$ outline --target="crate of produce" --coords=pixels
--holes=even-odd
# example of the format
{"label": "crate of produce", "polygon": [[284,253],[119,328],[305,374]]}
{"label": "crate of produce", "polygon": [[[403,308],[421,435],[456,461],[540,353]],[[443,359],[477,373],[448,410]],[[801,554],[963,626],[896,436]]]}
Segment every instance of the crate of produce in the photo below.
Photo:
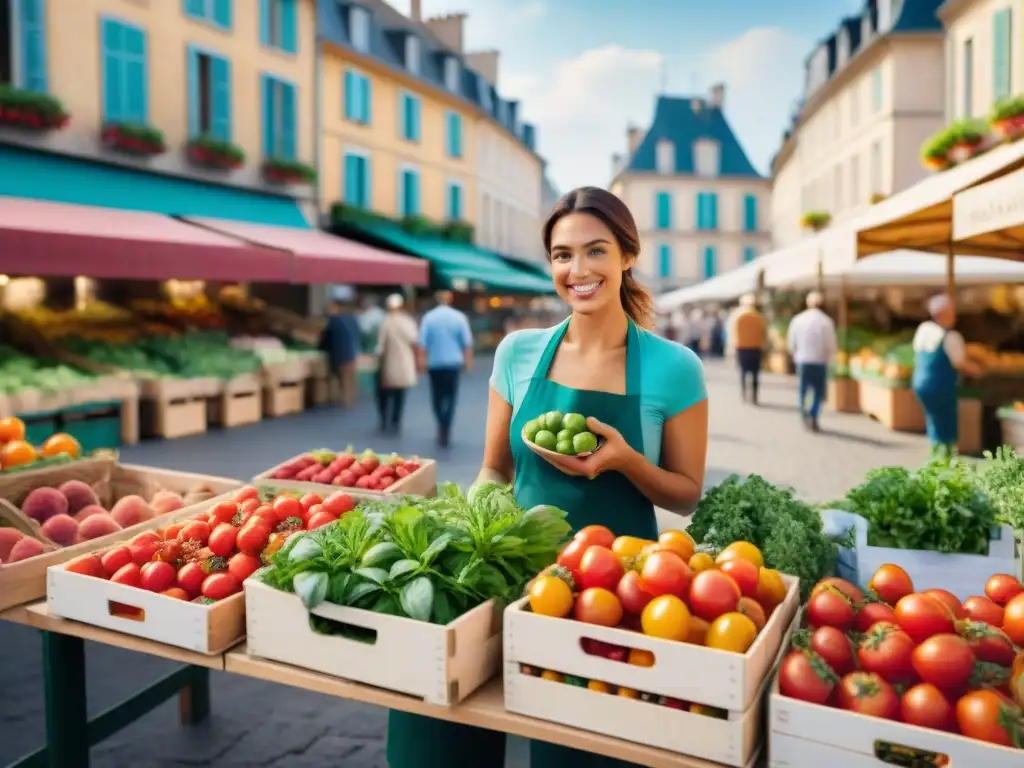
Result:
{"label": "crate of produce", "polygon": [[285,481],[298,487],[321,493],[341,487],[349,487],[364,491],[373,491],[411,495],[434,496],[437,484],[436,463],[433,459],[406,458],[393,454],[377,454],[369,450],[357,455],[351,447],[336,453],[325,449],[307,452],[280,464],[255,477],[252,482],[262,487]]}
{"label": "crate of produce", "polygon": [[279,417],[301,412],[305,407],[306,386],[304,379],[292,381],[281,380],[271,383],[267,383],[263,390],[263,405],[265,413],[270,417]]}
{"label": "crate of produce", "polygon": [[212,378],[196,379],[181,379],[166,378],[145,380],[140,383],[140,426],[144,435],[169,439],[203,433],[207,431],[207,399],[216,395],[221,389],[220,381]]}
{"label": "crate of produce", "polygon": [[110,458],[81,461],[33,472],[34,482],[25,482],[28,472],[0,479],[1,495],[25,524],[0,531],[0,609],[40,598],[46,593],[46,572],[48,567],[163,525],[182,509],[191,509],[216,495],[242,486],[240,482],[224,478],[132,465],[119,465]]}
{"label": "crate of produce", "polygon": [[860,405],[862,412],[870,416],[890,430],[923,433],[925,429],[924,413],[913,391],[905,386],[891,386],[886,383],[868,378],[859,380]]}
{"label": "crate of produce", "polygon": [[122,401],[107,401],[105,402],[90,402],[67,407],[60,412],[57,419],[60,430],[73,436],[80,444],[83,452],[88,453],[98,449],[111,449],[120,447],[122,443]]}
{"label": "crate of produce", "polygon": [[859,388],[861,383],[853,378],[836,376],[829,379],[827,401],[833,410],[844,413],[861,413]]}
{"label": "crate of produce", "polygon": [[262,418],[263,412],[259,377],[252,374],[244,374],[225,381],[219,393],[207,399],[207,422],[225,428],[230,428],[259,422]]}

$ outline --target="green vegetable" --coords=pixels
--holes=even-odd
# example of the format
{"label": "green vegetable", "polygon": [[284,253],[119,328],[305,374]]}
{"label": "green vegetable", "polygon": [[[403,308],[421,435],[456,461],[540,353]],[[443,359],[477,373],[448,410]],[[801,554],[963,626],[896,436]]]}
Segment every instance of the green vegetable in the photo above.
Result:
{"label": "green vegetable", "polygon": [[295,575],[293,582],[293,589],[307,609],[312,609],[324,601],[327,597],[329,582],[327,573],[316,571],[305,571]]}
{"label": "green vegetable", "polygon": [[434,585],[427,576],[420,576],[404,585],[401,591],[401,607],[409,617],[422,621],[429,621],[433,610]]}
{"label": "green vegetable", "polygon": [[1024,531],[1024,458],[1018,457],[1011,446],[1001,446],[995,453],[985,452],[985,461],[976,465],[976,474],[978,485],[994,504],[997,510],[997,521],[1011,526],[1019,537]]}
{"label": "green vegetable", "polygon": [[322,556],[322,549],[319,543],[311,536],[306,535],[297,537],[298,539],[293,546],[288,549],[288,558],[290,562],[300,562],[310,560]]}

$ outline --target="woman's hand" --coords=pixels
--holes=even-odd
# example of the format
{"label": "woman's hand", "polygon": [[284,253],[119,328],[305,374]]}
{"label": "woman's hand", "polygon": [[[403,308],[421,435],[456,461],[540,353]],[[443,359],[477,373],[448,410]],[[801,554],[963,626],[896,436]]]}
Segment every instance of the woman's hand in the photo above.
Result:
{"label": "woman's hand", "polygon": [[622,471],[640,456],[626,441],[618,430],[590,416],[587,420],[587,428],[596,436],[603,441],[598,450],[585,457],[567,457],[559,462],[573,474],[592,479],[605,472],[612,471]]}

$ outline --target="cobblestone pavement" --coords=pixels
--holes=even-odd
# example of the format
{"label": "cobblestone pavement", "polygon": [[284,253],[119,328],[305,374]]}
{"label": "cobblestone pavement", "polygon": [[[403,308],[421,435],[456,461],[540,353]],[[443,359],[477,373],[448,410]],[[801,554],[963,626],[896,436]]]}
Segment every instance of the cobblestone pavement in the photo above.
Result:
{"label": "cobblestone pavement", "polygon": [[[176,701],[169,702],[92,750],[92,765],[102,768],[176,768],[180,766],[247,766],[384,768],[385,710],[222,673],[212,673],[213,715],[207,723],[184,729],[178,725]],[[923,459],[927,449],[922,437],[890,434],[865,417],[825,414],[821,435],[807,434],[798,423],[793,380],[769,375],[764,382],[760,408],[741,404],[734,369],[728,362],[707,365],[711,418],[707,484],[713,485],[732,472],[758,472],[773,482],[790,485],[812,501],[837,497],[861,478],[866,469],[886,463],[913,464]],[[368,400],[353,414],[329,409],[237,429],[166,442],[149,442],[122,451],[124,461],[247,478],[291,455],[313,447],[371,446],[377,450],[437,455],[426,389],[422,386],[409,397],[404,435],[383,440],[374,433],[375,418]],[[45,738],[39,632],[0,622],[0,766],[42,744]],[[97,644],[87,645],[89,712],[95,715],[175,667],[174,663]],[[440,478],[466,483],[473,479],[480,461],[489,361],[481,360],[478,369],[464,382],[454,446],[440,456]],[[526,767],[523,742],[510,742],[508,766]]]}

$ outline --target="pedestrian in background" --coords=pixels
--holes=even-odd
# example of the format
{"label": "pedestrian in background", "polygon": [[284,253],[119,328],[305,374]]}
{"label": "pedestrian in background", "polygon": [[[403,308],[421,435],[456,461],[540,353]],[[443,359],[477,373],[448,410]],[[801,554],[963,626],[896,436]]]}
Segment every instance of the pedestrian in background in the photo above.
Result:
{"label": "pedestrian in background", "polygon": [[703,311],[699,308],[694,308],[687,316],[685,345],[699,356],[702,356],[702,340],[704,336],[705,328],[705,320]]}
{"label": "pedestrian in background", "polygon": [[[824,400],[828,365],[835,356],[838,346],[835,323],[822,309],[823,295],[813,290],[806,298],[807,309],[797,315],[790,323],[787,336],[787,345],[797,367],[798,379],[798,393],[801,415],[806,426],[815,432],[819,431],[819,417],[822,401]],[[810,408],[806,404],[808,393],[811,397]]]}
{"label": "pedestrian in background", "polygon": [[337,377],[341,403],[343,407],[350,408],[355,404],[357,397],[357,361],[361,346],[361,331],[357,320],[350,307],[343,305],[340,301],[334,300],[329,305],[327,322],[320,338],[319,349],[327,354],[330,367]]}
{"label": "pedestrian in background", "polygon": [[380,389],[378,404],[379,414],[379,428],[382,432],[399,433],[407,390],[417,383],[417,351],[418,329],[415,321],[405,308],[405,299],[399,294],[390,294],[385,303],[387,313],[380,326],[377,347]]}
{"label": "pedestrian in background", "polygon": [[706,346],[708,350],[709,357],[719,359],[724,358],[725,350],[725,335],[724,310],[716,308],[709,313],[708,324],[709,328]]}
{"label": "pedestrian in background", "polygon": [[472,368],[474,347],[470,324],[465,314],[451,306],[453,295],[450,291],[439,291],[436,295],[437,305],[426,313],[421,320],[419,339],[420,370],[426,370],[429,376],[433,411],[438,424],[438,444],[446,449],[450,443],[450,435],[455,412],[460,374],[464,370],[468,373]]}
{"label": "pedestrian in background", "polygon": [[752,294],[746,294],[740,300],[740,307],[731,320],[731,328],[729,332],[730,344],[736,351],[736,357],[740,373],[741,391],[743,400],[748,402],[748,378],[751,383],[750,400],[754,405],[758,405],[759,379],[767,333],[767,321],[756,305],[756,297]]}
{"label": "pedestrian in background", "polygon": [[915,354],[915,363],[912,381],[912,387],[925,413],[927,435],[934,451],[941,448],[952,451],[958,443],[958,386],[960,372],[968,376],[980,376],[981,369],[967,357],[965,341],[962,335],[954,329],[956,322],[956,309],[953,300],[945,293],[931,298],[927,305],[932,319],[923,323],[917,328],[912,343]]}

